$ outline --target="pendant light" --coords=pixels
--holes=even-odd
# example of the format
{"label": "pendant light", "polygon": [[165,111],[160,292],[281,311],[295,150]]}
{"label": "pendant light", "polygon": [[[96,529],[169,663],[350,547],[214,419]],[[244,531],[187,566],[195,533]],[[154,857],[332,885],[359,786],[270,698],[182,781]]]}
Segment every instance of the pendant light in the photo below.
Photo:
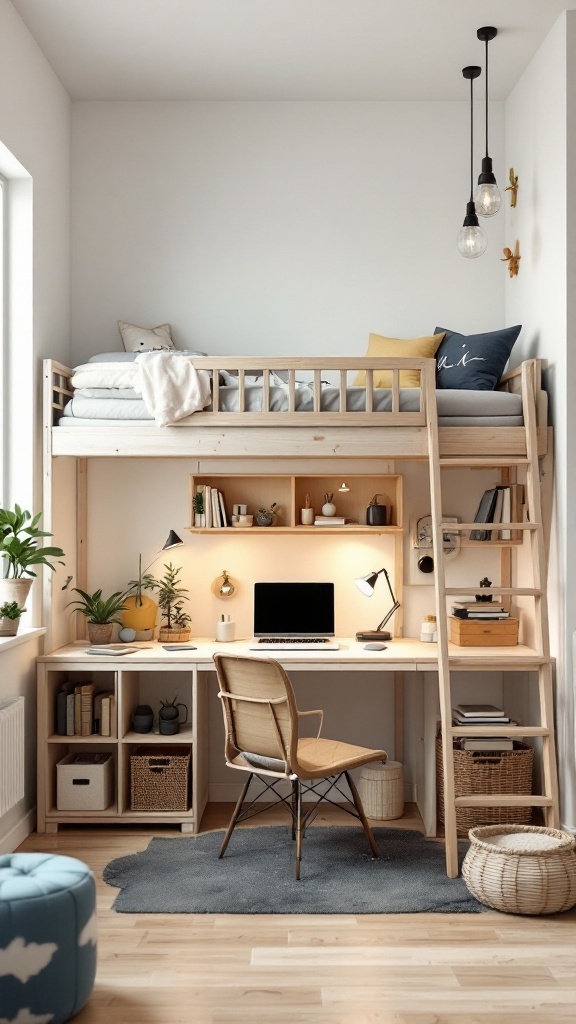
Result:
{"label": "pendant light", "polygon": [[480,228],[473,198],[473,80],[481,75],[481,70],[480,66],[468,66],[462,69],[463,78],[470,81],[470,197],[466,207],[466,215],[464,219],[463,226],[458,235],[457,242],[459,251],[465,258],[475,258],[483,254],[487,245],[487,239],[482,229]]}
{"label": "pendant light", "polygon": [[482,169],[478,179],[478,186],[474,197],[476,213],[483,217],[493,217],[498,211],[501,204],[501,196],[492,167],[492,160],[489,155],[488,148],[488,44],[497,34],[497,28],[490,26],[486,26],[477,30],[477,38],[485,43],[485,155],[482,161]]}

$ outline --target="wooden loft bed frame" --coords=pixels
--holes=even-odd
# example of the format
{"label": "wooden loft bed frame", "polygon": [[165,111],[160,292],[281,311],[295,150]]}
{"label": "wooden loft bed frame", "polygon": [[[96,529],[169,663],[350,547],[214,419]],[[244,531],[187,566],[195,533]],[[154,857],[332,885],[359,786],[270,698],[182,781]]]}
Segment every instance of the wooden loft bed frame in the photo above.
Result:
{"label": "wooden loft bed frame", "polygon": [[[133,427],[56,425],[73,393],[70,381],[73,370],[49,359],[44,361],[45,456],[108,457],[220,457],[224,458],[285,457],[391,458],[426,459],[428,455],[427,423],[436,417],[434,359],[409,358],[308,358],[194,357],[194,367],[212,372],[214,406],[218,406],[218,370],[231,370],[239,374],[239,407],[244,405],[245,375],[257,371],[263,371],[263,405],[267,408],[270,388],[268,371],[288,370],[288,411],[237,412],[201,411],[170,427],[159,428],[144,421]],[[527,455],[526,427],[438,427],[439,457],[467,459]],[[497,389],[521,393],[525,425],[530,418],[536,425],[538,456],[548,453],[547,404],[541,380],[544,361],[530,358],[503,376]],[[366,411],[321,412],[321,373],[339,374],[340,405],[344,408],[348,373],[361,370],[366,371]],[[420,412],[400,411],[400,371],[417,370],[421,384]],[[387,412],[373,411],[374,373],[383,370],[392,371],[392,410]],[[295,411],[296,374],[303,372],[311,375],[314,412]]]}

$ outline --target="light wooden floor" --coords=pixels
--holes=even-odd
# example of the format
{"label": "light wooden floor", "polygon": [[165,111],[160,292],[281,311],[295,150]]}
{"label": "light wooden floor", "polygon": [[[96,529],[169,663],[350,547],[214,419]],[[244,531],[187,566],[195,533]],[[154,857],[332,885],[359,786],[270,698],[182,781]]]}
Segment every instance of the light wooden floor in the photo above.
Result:
{"label": "light wooden floor", "polygon": [[[286,916],[135,915],[117,914],[110,909],[117,891],[101,881],[102,869],[112,858],[145,849],[152,834],[181,834],[155,830],[132,832],[101,828],[59,832],[52,836],[28,836],[20,851],[53,850],[82,859],[94,869],[98,886],[99,962],[94,994],[85,1009],[74,1019],[76,1024],[513,1024],[576,1024],[576,910],[555,917],[527,918],[488,912],[477,915],[439,915]],[[203,822],[205,828],[223,827],[230,809],[227,805],[210,806]],[[349,817],[328,808],[317,824],[349,823]],[[403,819],[389,825],[422,828],[416,811],[409,807]],[[277,824],[281,811],[258,817],[254,823]]]}

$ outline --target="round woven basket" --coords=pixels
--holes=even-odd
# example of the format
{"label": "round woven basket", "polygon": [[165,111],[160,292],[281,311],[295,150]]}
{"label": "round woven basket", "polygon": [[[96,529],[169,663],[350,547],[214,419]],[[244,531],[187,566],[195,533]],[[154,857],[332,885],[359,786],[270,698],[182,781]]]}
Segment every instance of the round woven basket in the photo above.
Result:
{"label": "round woven basket", "polygon": [[480,902],[495,909],[509,913],[531,915],[551,914],[570,909],[576,904],[576,842],[572,836],[560,830],[543,827],[515,825],[494,825],[474,828],[469,831],[470,847],[463,861],[462,874],[470,893]]}

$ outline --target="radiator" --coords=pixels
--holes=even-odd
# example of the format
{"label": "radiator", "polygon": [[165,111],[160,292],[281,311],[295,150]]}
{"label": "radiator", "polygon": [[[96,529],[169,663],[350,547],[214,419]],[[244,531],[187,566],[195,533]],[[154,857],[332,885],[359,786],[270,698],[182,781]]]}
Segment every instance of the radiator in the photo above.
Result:
{"label": "radiator", "polygon": [[0,817],[24,798],[24,697],[17,697],[0,701]]}

